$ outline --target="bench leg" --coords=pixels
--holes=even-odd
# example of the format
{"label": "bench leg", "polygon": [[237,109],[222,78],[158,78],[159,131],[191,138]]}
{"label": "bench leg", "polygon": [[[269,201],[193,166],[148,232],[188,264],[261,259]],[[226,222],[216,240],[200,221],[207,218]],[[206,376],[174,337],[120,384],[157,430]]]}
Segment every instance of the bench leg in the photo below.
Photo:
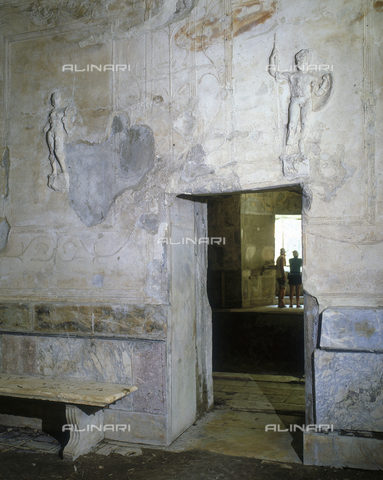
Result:
{"label": "bench leg", "polygon": [[94,446],[104,439],[104,413],[102,409],[93,414],[88,415],[75,405],[66,405],[66,418],[67,422],[66,429],[70,431],[70,438],[68,443],[63,450],[63,458],[66,460],[74,460],[79,457],[79,456],[90,452]]}

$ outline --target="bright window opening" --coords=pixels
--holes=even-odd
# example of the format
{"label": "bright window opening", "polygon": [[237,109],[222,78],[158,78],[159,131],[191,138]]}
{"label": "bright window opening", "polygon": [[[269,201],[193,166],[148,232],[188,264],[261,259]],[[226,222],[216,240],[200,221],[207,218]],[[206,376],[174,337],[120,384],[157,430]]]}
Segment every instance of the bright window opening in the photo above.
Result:
{"label": "bright window opening", "polygon": [[281,247],[286,250],[287,267],[286,270],[289,270],[289,264],[288,260],[293,257],[293,251],[297,249],[299,258],[302,258],[301,227],[301,215],[275,215],[275,254],[278,258]]}

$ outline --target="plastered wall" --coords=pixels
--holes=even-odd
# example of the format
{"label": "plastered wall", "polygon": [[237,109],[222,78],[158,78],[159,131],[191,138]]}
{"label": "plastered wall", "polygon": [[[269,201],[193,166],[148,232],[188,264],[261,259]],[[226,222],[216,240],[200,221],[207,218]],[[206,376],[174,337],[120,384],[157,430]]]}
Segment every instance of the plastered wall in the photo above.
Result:
{"label": "plastered wall", "polygon": [[[186,425],[169,417],[177,398],[183,398],[180,376],[185,372],[199,400],[185,405],[189,424],[201,405],[211,406],[210,345],[199,341],[201,332],[209,333],[210,310],[200,286],[205,280],[205,262],[191,262],[191,257],[206,258],[190,243],[183,256],[170,241],[174,213],[179,209],[175,196],[251,191],[299,184],[303,192],[303,279],[311,313],[306,318],[307,369],[315,349],[321,349],[316,327],[325,308],[346,307],[376,309],[382,304],[382,201],[381,194],[382,110],[382,6],[380,1],[226,1],[219,2],[166,0],[155,2],[24,0],[0,2],[1,80],[1,237],[0,279],[2,372],[9,372],[10,342],[17,342],[20,332],[41,346],[46,341],[54,351],[54,343],[70,336],[86,350],[86,342],[106,336],[114,342],[134,342],[125,347],[147,352],[136,367],[138,385],[150,385],[145,407],[115,407],[118,412],[146,413],[135,439],[155,443],[169,443]],[[196,350],[187,354],[190,361],[198,361],[199,372],[174,368],[170,355],[178,340],[188,335]],[[206,210],[201,209],[198,215],[186,215],[181,223],[186,233],[206,231]],[[46,369],[45,353],[32,362],[23,348],[25,371],[64,372],[59,359],[56,370]],[[187,293],[172,282],[183,273],[194,279]],[[203,301],[196,317],[184,313],[195,297]],[[173,258],[189,259],[175,277]],[[315,407],[315,387],[310,382],[308,404]],[[155,363],[163,374],[146,379]],[[159,411],[157,407],[158,392],[165,392]],[[315,447],[309,461],[319,462]],[[122,377],[129,379],[132,371],[128,367]],[[89,351],[94,359],[97,341]]]}

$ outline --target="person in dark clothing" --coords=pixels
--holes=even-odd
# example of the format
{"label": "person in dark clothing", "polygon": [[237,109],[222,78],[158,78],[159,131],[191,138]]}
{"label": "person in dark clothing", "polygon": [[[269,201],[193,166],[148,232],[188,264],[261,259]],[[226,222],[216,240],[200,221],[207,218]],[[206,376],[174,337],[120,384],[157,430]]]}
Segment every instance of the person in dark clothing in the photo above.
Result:
{"label": "person in dark clothing", "polygon": [[301,308],[299,301],[300,289],[302,282],[301,271],[300,271],[302,264],[302,259],[298,257],[298,251],[294,250],[293,253],[293,258],[289,259],[290,268],[290,272],[288,278],[290,289],[290,308],[294,307],[293,304],[294,286],[296,291],[296,302],[297,308]]}
{"label": "person in dark clothing", "polygon": [[284,248],[280,248],[280,255],[277,259],[276,264],[277,268],[276,269],[276,277],[278,284],[279,288],[278,301],[278,307],[281,308],[285,307],[284,299],[286,284],[286,278],[284,268],[286,264],[286,252]]}

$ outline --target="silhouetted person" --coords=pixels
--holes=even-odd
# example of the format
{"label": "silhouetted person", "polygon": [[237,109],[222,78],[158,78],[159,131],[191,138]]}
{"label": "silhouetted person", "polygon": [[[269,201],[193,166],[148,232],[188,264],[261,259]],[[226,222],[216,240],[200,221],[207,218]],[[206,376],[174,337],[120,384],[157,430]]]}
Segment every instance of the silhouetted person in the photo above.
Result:
{"label": "silhouetted person", "polygon": [[278,308],[282,308],[285,307],[284,298],[285,294],[286,282],[286,278],[284,268],[286,264],[286,252],[284,248],[280,248],[280,255],[277,259],[276,264],[277,267],[276,272],[276,276],[279,288],[278,299]]}
{"label": "silhouetted person", "polygon": [[302,264],[302,259],[298,257],[298,251],[294,250],[293,253],[293,258],[289,259],[290,269],[290,273],[288,278],[290,289],[290,306],[292,309],[293,305],[294,285],[296,290],[296,300],[297,308],[300,308],[299,299],[300,292],[300,288],[302,283],[301,271],[300,271]]}

